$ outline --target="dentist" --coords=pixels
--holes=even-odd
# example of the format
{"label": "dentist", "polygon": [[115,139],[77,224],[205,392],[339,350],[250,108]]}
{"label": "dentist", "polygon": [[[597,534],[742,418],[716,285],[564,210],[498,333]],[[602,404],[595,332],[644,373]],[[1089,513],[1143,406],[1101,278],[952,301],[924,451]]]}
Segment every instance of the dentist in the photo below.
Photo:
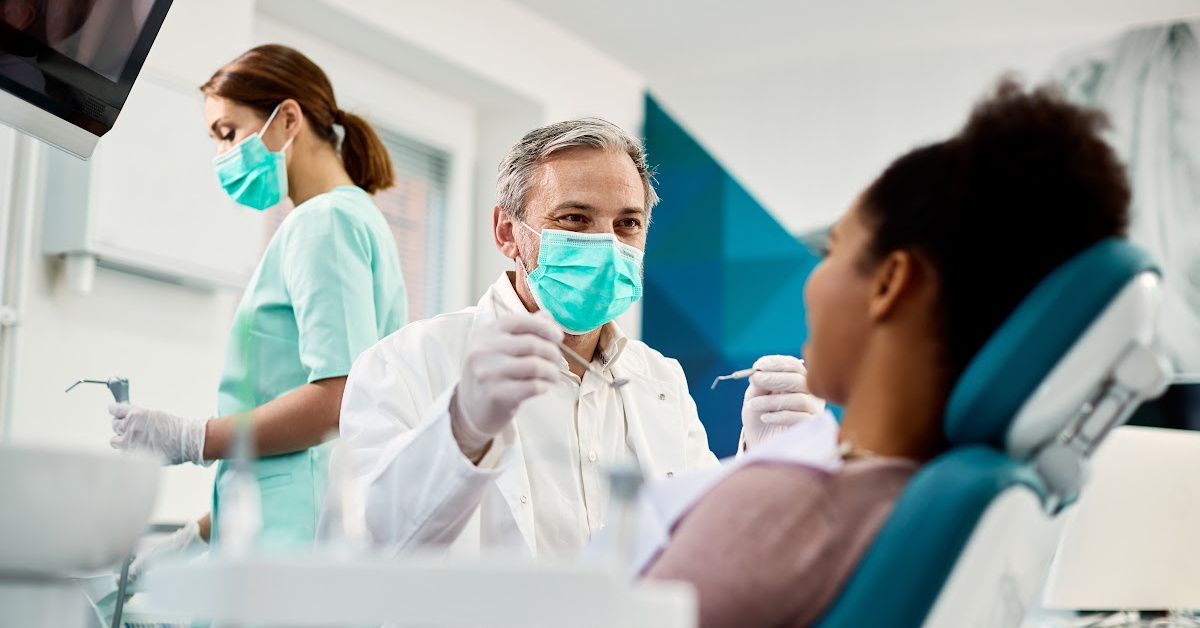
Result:
{"label": "dentist", "polygon": [[[351,372],[342,404],[340,466],[351,469],[351,488],[359,492],[367,529],[376,544],[397,552],[423,546],[447,546],[470,555],[484,549],[516,550],[540,559],[571,559],[606,523],[610,499],[605,467],[620,461],[635,461],[647,478],[664,478],[717,465],[679,364],[624,334],[614,321],[642,295],[642,260],[651,209],[658,201],[641,143],[610,122],[581,118],[529,131],[500,164],[492,228],[497,249],[514,263],[513,270],[502,274],[474,307],[408,325],[363,354]],[[806,392],[800,362],[772,359],[763,364],[782,364],[748,396],[745,439],[750,447],[775,429],[771,413],[782,420],[802,420],[820,411],[824,403]],[[564,359],[559,341],[591,361],[588,370]]]}

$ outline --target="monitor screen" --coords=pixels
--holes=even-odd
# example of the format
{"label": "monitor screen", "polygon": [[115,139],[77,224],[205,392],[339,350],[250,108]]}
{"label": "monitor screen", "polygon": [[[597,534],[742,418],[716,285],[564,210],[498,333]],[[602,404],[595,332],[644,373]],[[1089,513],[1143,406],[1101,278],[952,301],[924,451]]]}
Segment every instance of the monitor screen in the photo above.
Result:
{"label": "monitor screen", "polygon": [[[0,0],[0,91],[98,138],[111,129],[140,70],[170,6],[171,0]],[[21,128],[36,117],[26,112],[11,112],[16,106],[11,98],[0,102],[0,120],[45,139],[39,129]]]}

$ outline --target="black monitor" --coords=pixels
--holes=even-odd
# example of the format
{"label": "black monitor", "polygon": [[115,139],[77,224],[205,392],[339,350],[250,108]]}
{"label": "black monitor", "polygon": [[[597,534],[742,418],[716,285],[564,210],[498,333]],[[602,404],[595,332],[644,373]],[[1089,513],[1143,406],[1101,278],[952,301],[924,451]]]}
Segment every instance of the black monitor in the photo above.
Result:
{"label": "black monitor", "polygon": [[91,155],[97,140],[114,126],[173,0],[0,0],[0,122],[36,137],[85,159]]}

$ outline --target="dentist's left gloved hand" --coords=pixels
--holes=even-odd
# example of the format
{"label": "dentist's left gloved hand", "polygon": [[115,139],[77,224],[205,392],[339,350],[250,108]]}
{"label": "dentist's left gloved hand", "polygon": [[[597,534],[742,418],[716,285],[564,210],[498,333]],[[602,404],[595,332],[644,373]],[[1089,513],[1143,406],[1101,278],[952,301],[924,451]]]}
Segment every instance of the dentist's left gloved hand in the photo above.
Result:
{"label": "dentist's left gloved hand", "polygon": [[174,465],[189,461],[201,465],[206,464],[203,458],[207,419],[186,419],[163,412],[150,410],[125,403],[109,405],[114,436],[110,441],[111,446],[117,449],[139,449],[153,452],[166,464]]}
{"label": "dentist's left gloved hand", "polygon": [[801,359],[785,355],[770,355],[759,358],[753,366],[757,371],[750,378],[750,384],[745,394],[742,411],[743,429],[741,449],[748,450],[786,430],[798,422],[813,418],[825,410],[825,401],[811,394],[807,386],[806,367]]}

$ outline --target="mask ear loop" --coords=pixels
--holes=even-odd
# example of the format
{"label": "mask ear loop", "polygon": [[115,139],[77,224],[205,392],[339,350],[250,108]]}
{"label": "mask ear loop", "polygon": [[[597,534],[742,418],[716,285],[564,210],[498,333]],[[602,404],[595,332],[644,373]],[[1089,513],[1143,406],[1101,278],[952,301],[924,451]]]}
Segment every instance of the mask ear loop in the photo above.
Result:
{"label": "mask ear loop", "polygon": [[[261,140],[269,126],[276,116],[282,106],[282,102],[275,107],[265,123],[258,133],[259,138]],[[287,139],[287,140],[280,150],[275,152],[283,153],[286,152],[295,138],[294,136]]]}
{"label": "mask ear loop", "polygon": [[[525,282],[532,292],[532,286],[530,285],[529,278],[530,272],[527,266],[524,264],[522,252],[518,250],[515,259],[520,270],[525,280]],[[516,222],[539,237],[541,236],[523,221],[517,220]],[[517,239],[514,231],[514,241]]]}
{"label": "mask ear loop", "polygon": [[[519,268],[524,277],[525,283],[539,308],[539,309],[546,310],[537,292],[533,287],[530,280],[530,271],[524,263],[523,258],[519,251],[515,258]],[[541,234],[522,220],[515,220],[515,221],[537,237],[541,240]]]}
{"label": "mask ear loop", "polygon": [[[514,220],[515,223],[519,224],[541,240],[541,234],[535,230],[522,220]],[[529,273],[528,270],[523,263],[522,257],[519,251],[515,258],[522,267],[522,269],[525,273],[527,277]],[[515,232],[514,233],[514,240],[516,239]]]}
{"label": "mask ear loop", "polygon": [[542,236],[541,232],[535,230],[525,222],[522,220],[515,221],[524,227],[534,235],[538,237],[540,242]]}

